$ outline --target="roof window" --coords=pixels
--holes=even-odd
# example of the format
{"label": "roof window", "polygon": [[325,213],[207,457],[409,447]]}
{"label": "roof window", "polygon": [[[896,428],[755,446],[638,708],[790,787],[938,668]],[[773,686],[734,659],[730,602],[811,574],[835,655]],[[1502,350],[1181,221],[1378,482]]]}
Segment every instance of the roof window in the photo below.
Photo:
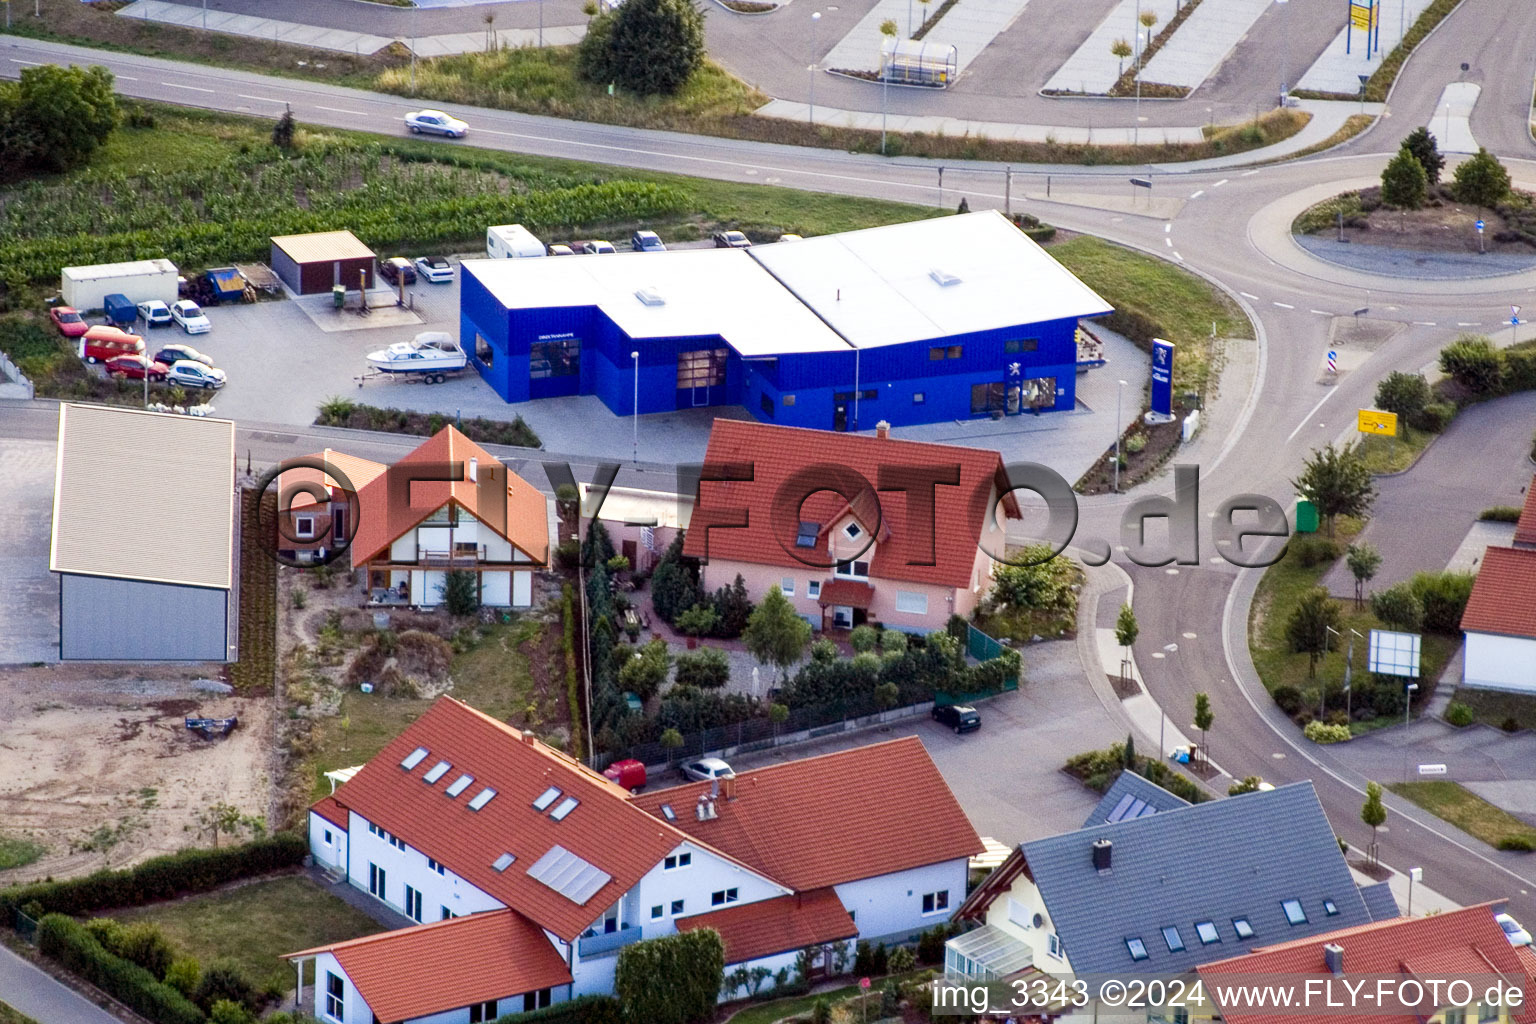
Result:
{"label": "roof window", "polygon": [[400,762],[401,767],[408,771],[412,770],[418,765],[428,756],[428,752],[426,748],[418,747]]}
{"label": "roof window", "polygon": [[567,797],[550,813],[550,817],[556,821],[561,821],[566,817],[579,805],[579,801],[573,797]]}
{"label": "roof window", "polygon": [[435,784],[451,767],[449,763],[445,761],[440,761],[423,777],[423,781],[429,784]]}
{"label": "roof window", "polygon": [[511,864],[515,862],[515,856],[509,852],[504,852],[493,863],[492,868],[498,872],[504,872]]}
{"label": "roof window", "polygon": [[463,774],[450,785],[445,792],[448,797],[454,798],[461,794],[473,781],[473,777],[467,774]]}
{"label": "roof window", "polygon": [[541,812],[546,810],[555,800],[560,795],[561,791],[558,787],[552,786],[543,791],[540,795],[532,804],[533,808]]}
{"label": "roof window", "polygon": [[1307,923],[1308,919],[1300,900],[1296,899],[1288,899],[1282,902],[1282,907],[1287,920],[1292,926]]}
{"label": "roof window", "polygon": [[1148,959],[1149,955],[1144,943],[1140,937],[1125,938],[1125,943],[1129,953],[1133,961],[1142,961]]}
{"label": "roof window", "polygon": [[468,804],[469,809],[473,811],[479,811],[491,801],[497,793],[493,788],[484,788]]}

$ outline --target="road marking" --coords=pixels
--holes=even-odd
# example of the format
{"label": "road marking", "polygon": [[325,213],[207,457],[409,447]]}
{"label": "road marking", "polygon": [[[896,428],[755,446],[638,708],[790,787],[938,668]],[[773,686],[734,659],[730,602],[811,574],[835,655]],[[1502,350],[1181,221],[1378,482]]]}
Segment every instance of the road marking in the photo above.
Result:
{"label": "road marking", "polygon": [[1423,326],[1436,326],[1436,322],[1414,321],[1413,324]]}
{"label": "road marking", "polygon": [[1171,248],[1173,244],[1171,238],[1165,237],[1165,242],[1167,246]]}
{"label": "road marking", "polygon": [[1165,234],[1171,232],[1171,222],[1169,223],[1165,223]]}
{"label": "road marking", "polygon": [[1241,296],[1251,300],[1258,300],[1259,296],[1246,292],[1240,291],[1239,293]]}
{"label": "road marking", "polygon": [[1173,256],[1180,262],[1184,262],[1184,259],[1176,249],[1173,253]]}
{"label": "road marking", "polygon": [[1277,307],[1285,309],[1295,309],[1294,305],[1289,304],[1277,301],[1272,301],[1272,304]]}
{"label": "road marking", "polygon": [[286,101],[268,97],[250,95],[246,94],[236,94],[240,98],[272,103],[285,102]]}
{"label": "road marking", "polygon": [[1205,190],[1201,189],[1196,191],[1189,197],[1191,200],[1196,199],[1203,195]]}
{"label": "road marking", "polygon": [[10,62],[19,64],[35,66],[43,66],[42,62],[38,62],[14,58],[10,58]]}
{"label": "road marking", "polygon": [[1291,440],[1310,422],[1312,417],[1334,392],[1331,390],[1323,396],[1306,415],[1286,439],[1287,443]]}
{"label": "road marking", "polygon": [[1480,326],[1480,322],[1458,322],[1457,325],[1459,327],[1463,327]]}
{"label": "road marking", "polygon": [[1314,314],[1326,316],[1331,316],[1332,314],[1327,311],[1316,309],[1311,309],[1310,312]]}
{"label": "road marking", "polygon": [[161,86],[183,89],[183,90],[196,91],[204,93],[215,93],[214,89],[205,88],[175,83],[161,82]]}
{"label": "road marking", "polygon": [[120,74],[115,76],[116,79],[126,81],[137,81],[140,80],[132,76],[120,75]]}
{"label": "road marking", "polygon": [[354,116],[368,116],[365,112],[361,112],[352,110],[316,105],[317,109],[346,114]]}
{"label": "road marking", "polygon": [[1246,177],[1251,176],[1260,172],[1259,168],[1244,173],[1239,176]]}
{"label": "road marking", "polygon": [[1214,188],[1220,187],[1228,183],[1229,179],[1222,179],[1211,186]]}

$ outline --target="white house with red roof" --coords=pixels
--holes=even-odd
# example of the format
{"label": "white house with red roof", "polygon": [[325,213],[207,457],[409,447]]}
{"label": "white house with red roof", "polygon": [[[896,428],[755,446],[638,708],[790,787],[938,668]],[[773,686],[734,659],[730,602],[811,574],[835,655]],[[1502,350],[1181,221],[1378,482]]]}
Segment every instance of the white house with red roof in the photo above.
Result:
{"label": "white house with red roof", "polygon": [[1536,481],[1532,482],[1516,526],[1512,547],[1487,547],[1475,583],[1460,624],[1465,636],[1464,683],[1467,687],[1536,694]]}
{"label": "white house with red roof", "polygon": [[917,738],[908,738],[744,773],[720,789],[692,785],[635,796],[582,764],[455,700],[444,698],[310,811],[310,848],[316,862],[420,925],[292,953],[289,960],[317,965],[309,1007],[322,1022],[466,1024],[611,989],[618,952],[633,942],[699,927],[716,928],[724,940],[727,965],[792,971],[799,951],[813,948],[816,970],[825,971],[856,938],[909,938],[947,917],[964,896],[968,859],[982,844]]}
{"label": "white house with red roof", "polygon": [[851,628],[867,621],[910,632],[926,632],[942,627],[952,615],[970,616],[989,584],[994,560],[1005,552],[1003,518],[1020,518],[1000,455],[995,451],[893,439],[883,422],[872,437],[724,419],[714,421],[684,552],[703,561],[701,584],[708,590],[731,584],[739,573],[754,599],[776,586],[815,628]]}

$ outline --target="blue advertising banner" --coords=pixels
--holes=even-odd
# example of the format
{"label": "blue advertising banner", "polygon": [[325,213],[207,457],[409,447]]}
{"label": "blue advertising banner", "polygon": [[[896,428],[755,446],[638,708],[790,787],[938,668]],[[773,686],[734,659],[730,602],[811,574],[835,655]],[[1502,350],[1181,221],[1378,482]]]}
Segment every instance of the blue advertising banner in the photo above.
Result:
{"label": "blue advertising banner", "polygon": [[1175,347],[1173,343],[1160,339],[1154,339],[1152,343],[1151,398],[1151,411],[1158,416],[1171,418],[1172,378],[1173,359]]}

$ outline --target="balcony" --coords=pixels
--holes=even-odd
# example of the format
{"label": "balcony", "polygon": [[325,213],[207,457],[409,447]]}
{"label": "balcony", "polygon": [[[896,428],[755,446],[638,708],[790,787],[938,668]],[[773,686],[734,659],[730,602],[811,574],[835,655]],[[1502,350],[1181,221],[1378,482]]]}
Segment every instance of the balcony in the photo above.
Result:
{"label": "balcony", "polygon": [[418,565],[429,568],[451,568],[474,567],[486,559],[486,545],[456,544],[453,550],[433,549],[418,546],[416,561]]}
{"label": "balcony", "polygon": [[579,955],[584,959],[598,957],[615,952],[625,946],[638,941],[642,938],[642,927],[633,925],[629,925],[612,932],[584,936],[579,939],[578,948]]}

